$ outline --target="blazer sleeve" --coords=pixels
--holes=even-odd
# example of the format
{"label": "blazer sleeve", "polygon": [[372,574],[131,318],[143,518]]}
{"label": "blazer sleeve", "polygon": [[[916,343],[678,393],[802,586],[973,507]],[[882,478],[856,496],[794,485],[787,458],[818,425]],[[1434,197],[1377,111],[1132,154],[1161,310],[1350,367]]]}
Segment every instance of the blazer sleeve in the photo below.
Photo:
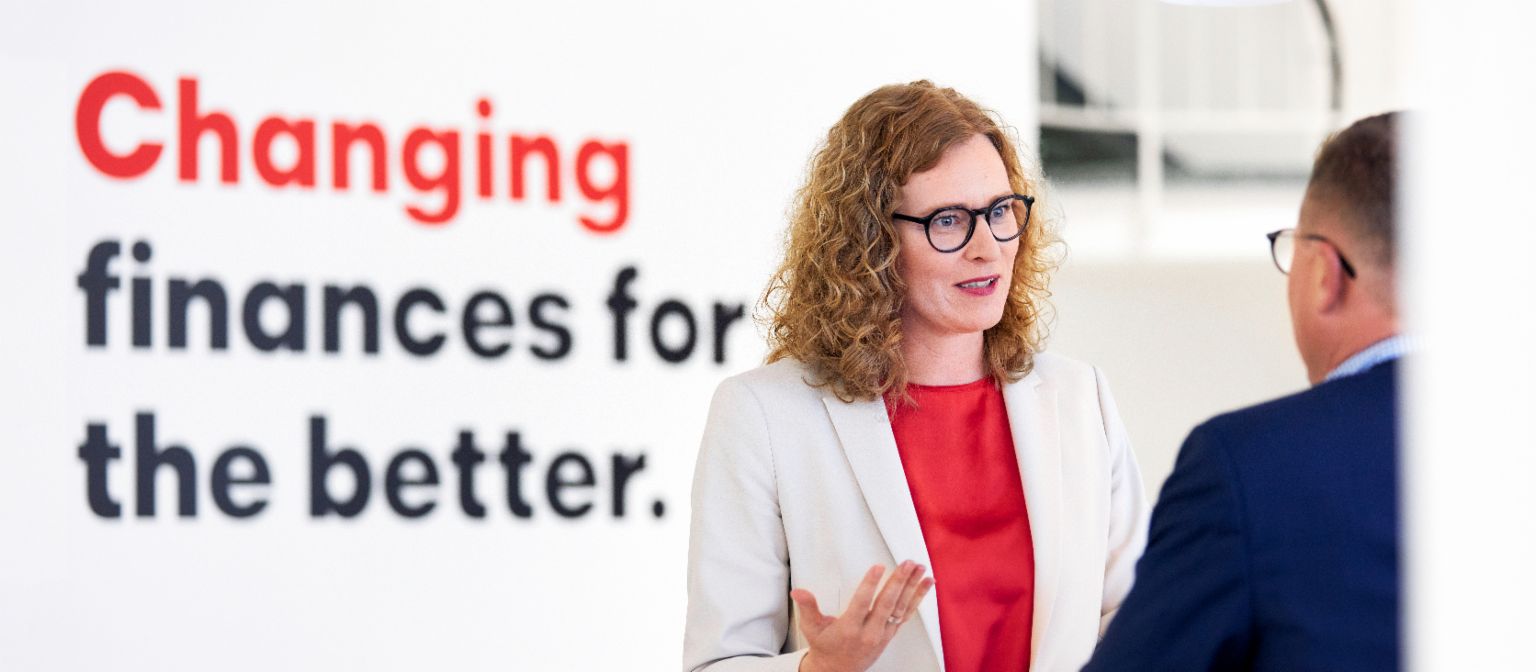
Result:
{"label": "blazer sleeve", "polygon": [[1099,632],[1101,636],[1116,615],[1134,582],[1136,563],[1143,553],[1147,540],[1147,530],[1150,507],[1146,499],[1141,475],[1129,438],[1102,372],[1094,368],[1099,405],[1109,449],[1110,514]]}
{"label": "blazer sleeve", "polygon": [[1138,567],[1136,585],[1103,638],[1084,672],[1109,670],[1166,671],[1246,668],[1252,620],[1251,584],[1241,505],[1232,464],[1219,436],[1204,424],[1186,439],[1175,466],[1164,487],[1153,517],[1148,548]]}
{"label": "blazer sleeve", "polygon": [[789,555],[778,500],[776,478],[766,416],[757,397],[745,383],[735,378],[724,381],[714,395],[696,464],[691,501],[692,511],[688,563],[688,602],[684,640],[683,669],[688,672],[742,670],[797,670],[804,651],[782,654],[791,628]]}

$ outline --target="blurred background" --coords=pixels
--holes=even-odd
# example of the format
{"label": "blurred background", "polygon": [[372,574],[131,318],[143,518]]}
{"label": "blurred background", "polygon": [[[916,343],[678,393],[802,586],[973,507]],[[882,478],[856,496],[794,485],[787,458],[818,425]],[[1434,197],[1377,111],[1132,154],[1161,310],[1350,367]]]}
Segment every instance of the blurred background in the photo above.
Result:
{"label": "blurred background", "polygon": [[1103,367],[1121,403],[1151,493],[1166,478],[1184,434],[1209,416],[1301,389],[1307,382],[1290,335],[1284,280],[1271,263],[1264,233],[1294,225],[1315,149],[1329,133],[1360,117],[1407,106],[1402,60],[1409,5],[1388,0],[1196,3],[1039,0],[1039,152],[1060,206],[1068,257],[1056,280],[1058,319],[1051,347]]}
{"label": "blurred background", "polygon": [[498,669],[545,670],[674,669],[680,658],[691,469],[713,386],[763,359],[762,330],[750,318],[781,247],[785,211],[816,143],[850,103],[879,85],[925,78],[957,89],[1000,113],[1042,162],[1063,244],[1049,349],[1099,365],[1109,378],[1152,495],[1168,474],[1183,436],[1205,417],[1305,387],[1265,232],[1293,225],[1314,150],[1329,132],[1367,114],[1407,107],[1429,109],[1406,247],[1410,318],[1443,353],[1418,371],[1408,483],[1412,629],[1417,669],[1509,669],[1527,626],[1532,498],[1518,477],[1534,468],[1529,433],[1515,429],[1532,402],[1529,301],[1532,217],[1518,199],[1530,182],[1531,50],[1518,4],[1399,0],[1199,2],[1088,0],[880,4],[661,2],[216,3],[8,3],[0,11],[0,199],[7,213],[0,231],[0,428],[0,670]]}

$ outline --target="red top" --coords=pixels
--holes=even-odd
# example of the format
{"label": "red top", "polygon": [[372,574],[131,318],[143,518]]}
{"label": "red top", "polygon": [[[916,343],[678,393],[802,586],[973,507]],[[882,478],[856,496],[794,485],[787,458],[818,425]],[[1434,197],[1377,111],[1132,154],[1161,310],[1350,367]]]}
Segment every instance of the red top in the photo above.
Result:
{"label": "red top", "polygon": [[1034,583],[1033,545],[1021,477],[1001,390],[989,378],[954,386],[907,386],[918,407],[888,402],[894,435],[932,565],[946,670],[952,672],[995,670],[1028,670],[1031,653]]}

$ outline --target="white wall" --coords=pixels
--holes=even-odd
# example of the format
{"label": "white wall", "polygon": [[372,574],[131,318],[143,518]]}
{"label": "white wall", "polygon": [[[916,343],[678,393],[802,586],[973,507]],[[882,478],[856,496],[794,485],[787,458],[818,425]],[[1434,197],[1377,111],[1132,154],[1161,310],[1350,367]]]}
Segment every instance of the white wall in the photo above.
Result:
{"label": "white wall", "polygon": [[1305,388],[1305,373],[1294,350],[1286,308],[1284,279],[1267,260],[1102,263],[1069,260],[1055,278],[1053,301],[1058,317],[1049,348],[1100,366],[1108,378],[1137,455],[1150,496],[1154,497],[1170,470],[1182,440],[1193,427],[1213,415]]}
{"label": "white wall", "polygon": [[[1035,125],[1031,3],[888,3],[876,10],[809,2],[759,4],[590,2],[270,3],[248,6],[187,2],[6,4],[0,12],[0,200],[7,210],[0,231],[0,425],[6,433],[0,471],[0,669],[286,670],[291,669],[671,669],[680,659],[690,479],[710,393],[723,376],[758,364],[764,347],[748,322],[729,332],[723,364],[711,358],[711,303],[754,303],[777,256],[785,207],[811,150],[846,107],[875,86],[926,77],[963,90],[1026,130]],[[498,359],[470,353],[455,314],[413,313],[411,329],[450,337],[440,354],[412,356],[393,337],[394,300],[412,287],[431,287],[457,312],[473,292],[493,288],[513,302],[514,326],[489,332],[514,348]],[[75,112],[86,83],[121,68],[156,90],[162,108],[150,111],[117,96],[102,113],[106,146],[121,153],[147,140],[165,145],[154,167],[132,179],[109,178],[83,158]],[[401,156],[404,135],[415,126],[460,131],[462,208],[450,222],[429,226],[409,219],[404,207],[442,199],[406,188]],[[371,500],[356,518],[310,514],[310,415],[328,418],[328,449],[355,448],[372,467]],[[201,180],[177,178],[178,79],[198,80],[200,108],[231,114],[239,131],[239,184],[219,183],[214,138],[200,142]],[[260,180],[250,156],[257,122],[272,114],[318,122],[317,185],[277,187]],[[257,281],[308,286],[307,349],[261,353],[245,337],[238,304]],[[629,147],[629,221],[614,234],[588,232],[578,217],[612,214],[613,202],[587,202],[572,177],[579,145],[593,137]],[[182,444],[196,460],[196,516],[176,516],[176,479],[168,467],[158,474],[155,516],[135,515],[135,413],[155,413],[157,447]],[[198,307],[188,349],[166,345],[167,284],[170,278],[218,278],[233,298],[229,349],[213,350]],[[351,321],[340,354],[321,350],[320,286],[370,284],[385,301],[379,353],[361,353]],[[328,128],[333,121],[375,121],[388,134],[388,192],[371,193],[358,169],[349,191],[332,188]],[[537,175],[528,201],[509,198],[505,142],[511,133],[550,134],[562,148],[562,201],[545,203]],[[213,505],[210,471],[217,456],[236,443],[261,451],[272,483],[237,488],[240,499],[270,504],[253,518],[232,519]],[[436,501],[431,514],[411,520],[391,511],[381,481],[385,463],[408,447],[435,459],[440,484],[412,489],[411,502]],[[108,298],[109,344],[87,345],[84,292],[76,285],[91,248],[105,239],[123,244],[107,269],[121,282]],[[701,320],[701,342],[686,363],[664,362],[650,346],[649,319],[664,299],[682,300]],[[109,466],[108,492],[122,507],[118,517],[93,512],[81,447],[92,424],[104,425],[123,455]],[[555,515],[544,480],[558,453],[583,454],[595,466],[597,487],[566,489],[568,502],[595,507],[577,518]],[[896,37],[917,34],[974,35],[980,17],[1011,28],[1013,59],[989,51],[912,49]],[[554,315],[575,338],[570,355],[551,362],[534,357],[530,346],[551,341],[530,319],[529,301],[543,292],[564,294],[571,307]],[[484,519],[462,511],[450,452],[464,429],[490,454],[477,479]],[[534,457],[523,482],[532,518],[513,515],[497,453],[514,430]],[[604,303],[621,268],[637,267],[627,361],[614,360],[613,316]],[[140,276],[154,287],[153,345],[131,346],[130,288]],[[494,195],[481,199],[472,170],[479,131],[495,136]],[[630,484],[623,518],[611,506],[613,455],[647,460]],[[154,248],[149,262],[135,262],[128,252],[141,239]],[[285,167],[298,151],[286,138],[274,152]],[[352,483],[338,472],[329,483],[343,497]],[[663,332],[676,345],[683,325],[674,317]],[[475,112],[482,96],[495,106],[488,121]],[[595,180],[612,180],[612,165],[602,161]]]}

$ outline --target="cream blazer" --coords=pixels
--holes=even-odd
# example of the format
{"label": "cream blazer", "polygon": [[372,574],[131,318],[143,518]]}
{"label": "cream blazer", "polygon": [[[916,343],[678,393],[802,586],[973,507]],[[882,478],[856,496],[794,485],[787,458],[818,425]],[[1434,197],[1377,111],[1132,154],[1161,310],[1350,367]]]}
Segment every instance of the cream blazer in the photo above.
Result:
{"label": "cream blazer", "polygon": [[[890,567],[907,558],[932,567],[884,404],[880,400],[845,403],[827,391],[806,384],[807,372],[797,361],[782,360],[723,381],[714,396],[696,465],[693,489],[683,670],[796,670],[806,648],[788,592],[795,587],[810,590],[825,614],[841,613],[866,570],[878,562]],[[1095,367],[1056,355],[1038,354],[1032,372],[1003,391],[1025,493],[1034,546],[1035,582],[1031,670],[1078,670],[1088,659],[1100,636],[1131,587],[1135,564],[1145,546],[1148,511],[1138,467],[1104,378]],[[871,670],[935,671],[944,669],[937,600],[945,588],[940,582],[919,607],[917,618],[903,625]]]}

